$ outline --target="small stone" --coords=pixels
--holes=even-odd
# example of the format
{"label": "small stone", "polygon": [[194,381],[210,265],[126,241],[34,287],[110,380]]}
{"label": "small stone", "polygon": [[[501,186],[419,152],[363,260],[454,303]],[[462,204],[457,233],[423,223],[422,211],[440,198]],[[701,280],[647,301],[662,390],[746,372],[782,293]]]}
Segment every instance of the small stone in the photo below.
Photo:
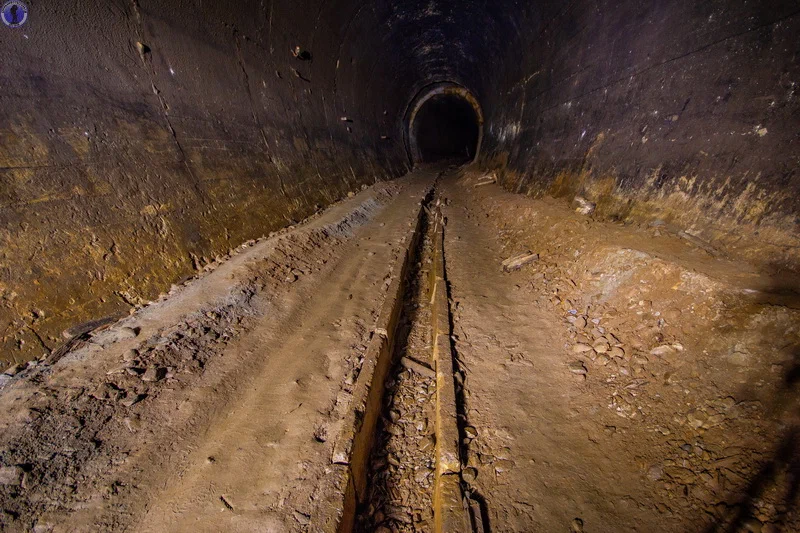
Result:
{"label": "small stone", "polygon": [[581,533],[584,531],[584,527],[583,520],[579,518],[574,518],[570,526],[570,531],[573,533]]}
{"label": "small stone", "polygon": [[597,342],[592,346],[595,351],[600,354],[608,352],[610,348],[609,344],[604,339]]}
{"label": "small stone", "polygon": [[130,394],[120,401],[120,404],[126,407],[130,407],[141,401],[148,396],[145,394]]}
{"label": "small stone", "polygon": [[14,466],[4,466],[0,468],[0,485],[13,486],[20,486],[24,472],[20,467]]}
{"label": "small stone", "polygon": [[116,386],[110,383],[103,383],[97,387],[94,392],[90,393],[90,396],[96,399],[101,400],[112,399],[116,400],[119,396],[121,392]]}
{"label": "small stone", "polygon": [[492,464],[496,459],[493,455],[489,454],[478,454],[480,463],[484,465]]}
{"label": "small stone", "polygon": [[588,371],[587,370],[583,362],[579,361],[576,361],[569,364],[568,368],[571,373],[578,375],[586,375]]}
{"label": "small stone", "polygon": [[567,321],[574,325],[576,328],[581,329],[585,328],[587,324],[586,318],[582,316],[576,316],[570,315],[567,319]]}
{"label": "small stone", "polygon": [[293,513],[293,515],[295,519],[299,524],[304,525],[308,525],[310,522],[310,515],[308,515],[299,511],[295,510]]}
{"label": "small stone", "polygon": [[493,463],[495,470],[498,474],[508,472],[515,466],[515,461],[508,459],[499,459]]}
{"label": "small stone", "polygon": [[706,418],[704,414],[700,411],[693,409],[687,413],[687,420],[692,427],[697,429],[703,427],[706,423]]}
{"label": "small stone", "polygon": [[124,326],[101,331],[92,336],[92,341],[100,346],[105,347],[118,342],[135,338],[140,334],[140,328],[135,328]]}
{"label": "small stone", "polygon": [[14,376],[21,371],[24,367],[25,366],[18,364],[16,364],[9,367],[2,373],[8,376]]}
{"label": "small stone", "polygon": [[521,253],[507,259],[502,262],[502,267],[505,272],[509,272],[520,269],[523,266],[531,262],[539,260],[539,255],[528,251],[527,252]]}
{"label": "small stone", "polygon": [[668,354],[673,352],[674,348],[670,345],[661,345],[650,350],[650,354],[660,356]]}
{"label": "small stone", "polygon": [[584,343],[578,343],[573,346],[572,351],[574,353],[583,353],[588,352],[593,350],[592,346],[589,345]]}
{"label": "small stone", "polygon": [[478,434],[477,429],[472,426],[467,426],[463,429],[465,434],[468,438],[473,439],[477,438]]}
{"label": "small stone", "polygon": [[657,481],[662,478],[664,473],[663,468],[659,465],[651,466],[647,473],[647,477],[652,481]]}
{"label": "small stone", "polygon": [[617,346],[613,347],[608,351],[608,355],[613,358],[624,358],[625,353],[623,349]]}
{"label": "small stone", "polygon": [[153,366],[149,366],[141,377],[142,380],[148,382],[157,382],[163,379],[166,375],[166,370],[167,369]]}
{"label": "small stone", "polygon": [[574,199],[574,204],[576,212],[583,215],[591,215],[594,211],[596,206],[597,205],[580,196],[576,196]]}
{"label": "small stone", "polygon": [[600,366],[605,366],[609,363],[610,359],[607,355],[603,354],[600,354],[595,360],[596,363],[602,365]]}
{"label": "small stone", "polygon": [[474,482],[476,479],[478,474],[477,469],[471,467],[467,467],[462,472],[462,478],[465,482],[470,483]]}
{"label": "small stone", "polygon": [[511,456],[511,449],[508,447],[504,447],[497,451],[495,455],[496,455],[497,459],[501,459],[510,460]]}

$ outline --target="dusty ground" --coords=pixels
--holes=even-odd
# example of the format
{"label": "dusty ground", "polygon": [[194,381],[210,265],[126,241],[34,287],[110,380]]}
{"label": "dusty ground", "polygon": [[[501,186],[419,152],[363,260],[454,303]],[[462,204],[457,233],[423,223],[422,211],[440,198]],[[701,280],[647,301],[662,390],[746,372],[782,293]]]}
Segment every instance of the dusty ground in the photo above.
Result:
{"label": "dusty ground", "polygon": [[[800,361],[800,313],[797,296],[784,282],[759,273],[750,266],[711,255],[703,245],[656,221],[650,226],[627,226],[595,221],[553,200],[534,200],[502,191],[497,185],[480,185],[480,174],[467,172],[462,178],[444,180],[440,193],[448,199],[445,258],[453,308],[455,347],[464,372],[468,421],[480,434],[469,444],[469,464],[479,472],[472,485],[487,502],[492,531],[799,531],[796,507],[800,475],[797,380]],[[510,274],[501,271],[501,260],[527,250],[539,254],[539,259]]]}
{"label": "dusty ground", "polygon": [[211,272],[107,329],[97,331],[74,344],[74,350],[53,364],[42,361],[7,379],[0,395],[0,496],[3,531],[277,531],[312,530],[316,495],[325,488],[333,435],[347,401],[403,239],[435,174],[422,172],[389,184],[378,185],[333,208],[300,227],[249,246]]}
{"label": "dusty ground", "polygon": [[[445,261],[452,316],[464,439],[464,487],[483,502],[489,531],[800,531],[796,506],[800,483],[800,412],[796,387],[800,371],[800,309],[794,281],[770,277],[659,221],[635,227],[598,221],[554,200],[535,200],[477,183],[480,175],[467,170],[439,181],[439,196],[446,200]],[[0,377],[0,527],[7,531],[318,531],[320,497],[326,495],[332,447],[402,243],[437,172],[430,169],[362,192],[302,225],[243,247],[240,252],[121,322],[77,331],[67,350]],[[361,531],[431,531],[432,411],[433,383],[429,376],[397,365],[391,376],[371,468],[370,501],[359,511]],[[405,313],[405,329],[396,355],[431,364],[425,277],[431,247],[423,244]],[[539,258],[510,273],[500,268],[503,259],[528,250]]]}

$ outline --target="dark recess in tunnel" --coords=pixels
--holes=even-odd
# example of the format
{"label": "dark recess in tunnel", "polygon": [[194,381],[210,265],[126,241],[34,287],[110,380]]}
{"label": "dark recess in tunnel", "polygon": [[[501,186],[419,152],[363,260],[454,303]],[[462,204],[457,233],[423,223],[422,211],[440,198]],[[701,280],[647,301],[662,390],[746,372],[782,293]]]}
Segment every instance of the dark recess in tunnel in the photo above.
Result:
{"label": "dark recess in tunnel", "polygon": [[479,119],[472,105],[465,99],[459,95],[451,94],[441,94],[433,97],[424,103],[417,114],[414,124],[415,135],[418,152],[421,157],[421,162],[427,163],[446,160],[454,160],[469,161],[475,157],[480,132]]}

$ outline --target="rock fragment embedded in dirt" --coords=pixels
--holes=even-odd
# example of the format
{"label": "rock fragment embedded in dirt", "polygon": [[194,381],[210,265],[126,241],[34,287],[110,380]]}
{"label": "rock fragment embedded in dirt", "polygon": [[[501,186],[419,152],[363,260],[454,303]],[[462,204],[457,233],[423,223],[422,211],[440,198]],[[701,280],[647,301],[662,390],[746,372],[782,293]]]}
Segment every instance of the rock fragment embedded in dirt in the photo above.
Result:
{"label": "rock fragment embedded in dirt", "polygon": [[584,376],[589,372],[582,361],[576,361],[569,363],[568,368],[570,372],[577,375],[582,375]]}
{"label": "rock fragment embedded in dirt", "polygon": [[96,390],[89,395],[95,399],[102,400],[108,400],[106,399],[117,400],[123,392],[113,384],[105,382],[99,385]]}
{"label": "rock fragment embedded in dirt", "polygon": [[91,336],[92,342],[101,346],[105,347],[121,341],[135,338],[139,335],[140,329],[126,326],[121,327],[111,328],[97,332]]}
{"label": "rock fragment embedded in dirt", "polygon": [[597,205],[580,196],[576,196],[574,199],[574,204],[576,212],[583,215],[591,215],[594,211]]}
{"label": "rock fragment embedded in dirt", "polygon": [[605,339],[601,338],[596,341],[592,346],[595,352],[599,354],[603,354],[608,352],[611,348],[609,344]]}
{"label": "rock fragment embedded in dirt", "polygon": [[3,374],[10,377],[14,376],[24,369],[28,366],[24,363],[22,364],[16,364],[9,367],[3,372]]}
{"label": "rock fragment embedded in dirt", "polygon": [[660,356],[669,354],[674,352],[675,350],[671,345],[665,344],[666,345],[661,345],[654,348],[650,350],[649,354]]}
{"label": "rock fragment embedded in dirt", "polygon": [[504,272],[511,272],[519,269],[526,264],[539,260],[539,254],[528,251],[523,253],[517,254],[501,262]]}
{"label": "rock fragment embedded in dirt", "polygon": [[422,376],[433,379],[435,378],[435,372],[431,369],[416,361],[407,357],[402,357],[400,361],[401,365],[406,368],[413,371]]}
{"label": "rock fragment embedded in dirt", "polygon": [[507,458],[503,458],[501,459],[497,459],[493,464],[496,473],[500,474],[505,473],[510,471],[514,468],[516,463],[512,460]]}
{"label": "rock fragment embedded in dirt", "polygon": [[581,329],[585,328],[587,325],[587,321],[585,317],[581,316],[571,315],[567,317],[567,321],[574,325],[576,328]]}
{"label": "rock fragment embedded in dirt", "polygon": [[22,482],[22,478],[24,474],[22,468],[15,466],[2,466],[0,469],[0,485],[9,486],[19,486]]}
{"label": "rock fragment embedded in dirt", "polygon": [[128,393],[125,397],[120,400],[120,404],[126,407],[131,407],[136,404],[140,402],[146,398],[148,394],[134,394]]}
{"label": "rock fragment embedded in dirt", "polygon": [[573,533],[583,533],[584,529],[584,524],[582,519],[580,518],[574,518],[570,526],[570,531]]}
{"label": "rock fragment embedded in dirt", "polygon": [[304,525],[308,525],[310,522],[311,516],[302,512],[296,510],[292,513],[295,519],[299,524]]}
{"label": "rock fragment embedded in dirt", "polygon": [[142,381],[151,382],[156,382],[160,381],[165,378],[167,373],[166,368],[153,366],[149,366],[141,377]]}
{"label": "rock fragment embedded in dirt", "polygon": [[578,343],[573,346],[572,351],[574,353],[584,353],[588,352],[593,351],[593,347],[588,344],[584,343]]}
{"label": "rock fragment embedded in dirt", "polygon": [[462,470],[462,479],[467,483],[472,483],[477,479],[478,473],[477,468],[469,467]]}
{"label": "rock fragment embedded in dirt", "polygon": [[647,471],[647,478],[653,481],[657,481],[663,477],[664,473],[663,469],[661,465],[654,465]]}
{"label": "rock fragment embedded in dirt", "polygon": [[616,346],[610,349],[607,354],[610,357],[619,359],[624,358],[625,354],[624,350],[620,347]]}

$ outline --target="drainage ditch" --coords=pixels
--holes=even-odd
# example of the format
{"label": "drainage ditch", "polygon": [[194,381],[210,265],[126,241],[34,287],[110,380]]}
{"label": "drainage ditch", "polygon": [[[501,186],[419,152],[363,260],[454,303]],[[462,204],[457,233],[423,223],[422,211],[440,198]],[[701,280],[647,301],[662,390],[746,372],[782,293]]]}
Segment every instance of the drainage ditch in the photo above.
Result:
{"label": "drainage ditch", "polygon": [[433,265],[430,219],[427,210],[423,212],[420,229],[423,236],[413,256],[401,317],[396,333],[395,348],[392,357],[393,365],[386,383],[381,413],[369,462],[368,484],[366,500],[359,508],[355,530],[360,533],[377,532],[429,532],[434,530],[434,485],[436,481],[436,383],[432,348],[431,295],[429,273]]}
{"label": "drainage ditch", "polygon": [[406,241],[406,252],[394,268],[387,296],[355,385],[352,403],[334,447],[331,474],[340,491],[324,506],[329,510],[323,521],[325,531],[399,533],[484,531],[480,506],[470,496],[469,486],[462,478],[463,428],[459,429],[459,416],[465,417],[457,402],[455,361],[450,337],[451,325],[444,268],[443,245],[444,218],[433,188],[422,203],[417,222]]}

